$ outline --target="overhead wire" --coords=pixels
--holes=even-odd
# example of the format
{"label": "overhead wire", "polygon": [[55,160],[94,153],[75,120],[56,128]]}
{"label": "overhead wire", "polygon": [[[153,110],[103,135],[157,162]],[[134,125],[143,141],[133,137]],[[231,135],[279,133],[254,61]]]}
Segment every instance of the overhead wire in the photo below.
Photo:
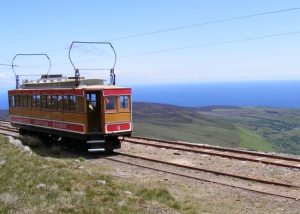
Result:
{"label": "overhead wire", "polygon": [[284,36],[288,36],[298,34],[300,34],[300,31],[293,31],[295,32],[290,32],[274,34],[259,36],[244,38],[243,39],[229,40],[212,43],[203,44],[199,44],[190,46],[181,47],[177,48],[165,49],[154,51],[147,52],[134,54],[120,56],[118,56],[122,58],[129,57],[139,56],[148,55],[160,53],[170,52],[183,50],[196,48],[214,46],[223,45],[227,44],[238,43],[248,41],[265,39],[270,38],[280,37]]}
{"label": "overhead wire", "polygon": [[13,65],[9,64],[4,64],[0,63],[0,66],[7,66],[11,67]]}
{"label": "overhead wire", "polygon": [[119,37],[108,39],[104,41],[111,41],[120,40],[138,37],[156,34],[173,31],[185,29],[189,28],[193,28],[207,25],[214,24],[229,22],[238,20],[242,19],[246,19],[260,16],[269,15],[278,13],[287,12],[291,11],[300,10],[300,7],[295,7],[291,8],[283,9],[279,10],[271,11],[260,13],[252,14],[243,16],[239,16],[225,19],[219,19],[217,20],[204,22],[195,24],[187,25],[176,27],[158,30],[146,32],[144,33],[135,34]]}
{"label": "overhead wire", "polygon": [[[112,41],[121,40],[150,35],[185,29],[198,27],[213,24],[223,23],[228,22],[256,17],[287,12],[293,11],[300,10],[300,5],[299,7],[295,7],[278,10],[264,12],[235,17],[204,22],[195,24],[179,26],[177,27],[169,28],[141,33],[128,35],[104,40],[105,41]],[[297,32],[292,32],[276,34],[261,36],[247,38],[234,40],[223,41],[214,43],[202,44],[177,48],[165,49],[154,51],[139,53],[120,56],[118,57],[121,58],[138,56],[169,52],[176,51],[195,48],[200,47],[204,47],[220,45],[239,42],[261,39],[275,37],[291,35],[300,33],[299,31],[295,31]],[[48,53],[52,52],[56,52],[66,50],[69,48],[58,48],[52,50],[42,51]],[[0,57],[8,61],[10,61],[4,57],[0,55]],[[68,63],[62,63],[60,64],[54,64],[57,65],[64,65]],[[38,67],[36,66],[26,66],[29,67]],[[87,60],[90,61],[92,60]]]}
{"label": "overhead wire", "polygon": [[[122,55],[117,58],[124,58],[141,56],[148,55],[171,52],[184,50],[197,48],[206,47],[216,46],[230,44],[245,42],[250,41],[260,40],[264,39],[280,37],[289,36],[300,34],[300,31],[294,31],[292,32],[288,32],[273,34],[264,35],[260,36],[256,36],[238,39],[232,40],[228,40],[210,43],[198,44],[189,46],[174,48],[157,50],[153,51],[137,53],[134,54]],[[108,59],[111,57],[107,57],[103,58],[92,59],[79,62],[88,62],[100,60]],[[58,64],[54,64],[57,66],[61,66],[69,64],[70,63],[62,63]],[[38,66],[26,66],[26,68],[30,68],[43,67],[40,65]]]}
{"label": "overhead wire", "polygon": [[6,61],[11,63],[11,61],[5,57],[1,55],[0,54],[0,58],[1,58]]}
{"label": "overhead wire", "polygon": [[[251,14],[247,15],[234,17],[222,19],[218,19],[216,20],[199,23],[194,24],[186,25],[170,28],[163,29],[134,34],[127,35],[113,38],[102,40],[105,41],[114,41],[127,39],[139,37],[152,35],[162,33],[173,31],[186,29],[191,28],[199,27],[212,24],[224,23],[239,20],[245,19],[262,16],[275,14],[293,11],[300,10],[300,5],[299,7],[295,7],[277,10]],[[64,48],[59,48],[46,51],[43,51],[49,53],[61,51],[69,49],[68,47]]]}

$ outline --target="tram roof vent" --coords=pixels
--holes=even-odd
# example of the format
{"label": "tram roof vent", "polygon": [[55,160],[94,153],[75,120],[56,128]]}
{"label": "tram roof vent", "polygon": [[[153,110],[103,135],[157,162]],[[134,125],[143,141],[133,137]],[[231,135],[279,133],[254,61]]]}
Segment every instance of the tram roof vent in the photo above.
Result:
{"label": "tram roof vent", "polygon": [[[61,75],[43,75],[42,74],[41,79],[28,81],[30,80],[25,80],[21,86],[21,88],[26,89],[48,88],[74,88],[75,78],[73,77],[64,77]],[[84,77],[80,77],[80,86],[100,85],[104,85],[105,80],[101,79],[85,79]]]}

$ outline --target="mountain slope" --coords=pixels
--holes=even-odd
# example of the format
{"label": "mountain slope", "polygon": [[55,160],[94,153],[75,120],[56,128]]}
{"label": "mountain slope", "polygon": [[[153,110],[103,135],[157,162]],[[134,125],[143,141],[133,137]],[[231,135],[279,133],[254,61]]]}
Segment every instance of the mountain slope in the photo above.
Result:
{"label": "mountain slope", "polygon": [[[265,151],[274,151],[270,143],[258,135],[245,128],[241,128],[232,123],[204,114],[203,112],[209,111],[215,107],[196,108],[180,107],[176,106],[150,103],[133,103],[134,133],[135,135],[139,135],[160,138],[171,140],[175,140],[206,144],[218,145],[228,147],[240,147],[240,146],[253,149],[257,149]],[[230,109],[239,109],[239,107],[233,107]]]}
{"label": "mountain slope", "polygon": [[149,103],[134,103],[134,134],[167,139],[209,144],[230,147],[241,147],[263,151],[271,151],[300,155],[300,110],[291,108],[252,107],[216,106],[200,107],[196,108],[186,107],[180,107],[168,105]]}

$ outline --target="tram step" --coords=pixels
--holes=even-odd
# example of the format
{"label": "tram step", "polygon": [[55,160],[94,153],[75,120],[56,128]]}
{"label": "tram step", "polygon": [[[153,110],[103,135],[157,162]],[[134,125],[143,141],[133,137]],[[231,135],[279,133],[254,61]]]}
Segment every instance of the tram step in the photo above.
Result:
{"label": "tram step", "polygon": [[94,152],[105,151],[105,149],[103,148],[94,148],[92,149],[88,149],[89,152]]}
{"label": "tram step", "polygon": [[105,140],[88,140],[87,143],[90,144],[94,144],[97,143],[95,144],[101,143],[99,144],[105,143]]}

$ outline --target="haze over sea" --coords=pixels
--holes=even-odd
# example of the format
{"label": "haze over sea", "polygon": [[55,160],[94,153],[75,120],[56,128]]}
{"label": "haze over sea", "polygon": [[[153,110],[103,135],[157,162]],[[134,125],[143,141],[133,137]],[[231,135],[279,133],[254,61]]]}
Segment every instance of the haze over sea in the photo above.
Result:
{"label": "haze over sea", "polygon": [[164,103],[182,106],[200,106],[223,105],[246,106],[266,106],[273,107],[296,108],[300,108],[300,81],[262,81],[258,82],[246,82],[224,83],[210,83],[188,84],[153,85],[151,86],[133,86],[133,101],[142,101],[149,102]]}
{"label": "haze over sea", "polygon": [[[181,106],[190,106],[194,107],[199,106],[224,105],[243,106],[266,106],[273,107],[296,108],[300,108],[300,81],[279,81],[273,82],[262,81],[258,82],[245,82],[223,83],[210,83],[176,84],[155,85],[139,86],[132,86],[133,90],[133,102],[149,102],[169,104]],[[7,93],[3,90],[0,94],[0,109],[7,109]]]}

